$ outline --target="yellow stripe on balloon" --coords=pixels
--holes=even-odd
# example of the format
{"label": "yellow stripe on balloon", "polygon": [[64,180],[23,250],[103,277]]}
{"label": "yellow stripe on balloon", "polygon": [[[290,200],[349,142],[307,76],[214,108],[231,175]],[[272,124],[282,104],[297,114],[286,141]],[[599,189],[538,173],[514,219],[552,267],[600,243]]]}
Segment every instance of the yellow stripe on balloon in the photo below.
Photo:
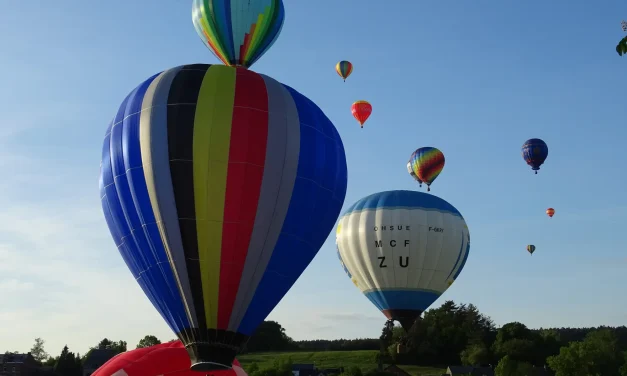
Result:
{"label": "yellow stripe on balloon", "polygon": [[[245,61],[249,61],[252,56],[253,51],[257,51],[257,46],[262,35],[265,35],[262,32],[265,22],[265,18],[264,14],[259,14],[256,24],[254,33],[251,36],[251,42],[249,43],[249,47],[246,52]],[[266,12],[270,11],[267,7]]]}
{"label": "yellow stripe on balloon", "polygon": [[207,328],[217,328],[217,321],[223,222],[232,118],[235,93],[236,69],[220,65],[212,65],[206,72],[199,93],[194,121],[193,148],[193,172],[198,248]]}

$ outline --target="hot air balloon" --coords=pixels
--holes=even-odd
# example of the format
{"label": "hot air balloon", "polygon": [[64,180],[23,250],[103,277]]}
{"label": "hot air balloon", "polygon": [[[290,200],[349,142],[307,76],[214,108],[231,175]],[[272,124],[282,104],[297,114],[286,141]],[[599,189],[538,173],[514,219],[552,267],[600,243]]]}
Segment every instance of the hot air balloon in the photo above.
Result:
{"label": "hot air balloon", "polygon": [[[158,375],[169,376],[206,376],[207,372],[190,371],[190,359],[181,341],[170,342],[143,348],[139,348],[119,354],[108,361],[94,372],[91,376],[154,376]],[[212,376],[247,376],[247,374],[242,368],[240,363],[235,358],[232,369],[221,370],[211,373]]]}
{"label": "hot air balloon", "polygon": [[453,282],[459,275],[467,261],[470,245],[469,231],[464,219],[457,209],[443,199],[423,192],[398,190],[376,193],[358,200],[343,213],[339,220],[336,233],[336,243],[340,260],[352,281],[389,320],[398,320],[406,331],[410,329],[415,321]]}
{"label": "hot air balloon", "polygon": [[418,149],[411,155],[410,159],[411,167],[418,178],[428,186],[428,191],[430,191],[430,186],[442,171],[445,164],[445,158],[443,154],[439,149],[432,147],[423,147]]}
{"label": "hot air balloon", "polygon": [[555,209],[551,208],[549,208],[546,210],[546,214],[550,217],[554,217],[553,216],[555,212]]}
{"label": "hot air balloon", "polygon": [[537,172],[546,159],[548,155],[548,146],[544,141],[540,139],[534,138],[535,139],[530,139],[525,142],[522,147],[522,155],[528,165],[531,166],[533,171],[537,174]]}
{"label": "hot air balloon", "polygon": [[122,103],[105,136],[103,146],[100,179],[100,191],[105,218],[118,250],[146,295],[188,350],[194,370],[210,370],[228,367],[249,337],[283,297],[314,257],[332,229],[343,204],[347,185],[347,165],[342,141],[334,125],[313,102],[295,90],[267,76],[244,69],[217,65],[196,64],[176,67],[154,75],[134,89]]}
{"label": "hot air balloon", "polygon": [[282,29],[285,17],[285,10],[282,0],[215,0],[194,0],[192,6],[192,20],[197,33],[203,42],[221,62],[229,66],[250,67],[272,46],[277,39]]}
{"label": "hot air balloon", "polygon": [[347,77],[349,77],[353,70],[353,64],[348,61],[343,61],[345,60],[338,62],[336,65],[336,71],[340,77],[342,77],[345,82]]}
{"label": "hot air balloon", "polygon": [[413,178],[418,182],[420,187],[422,187],[422,183],[423,183],[420,179],[414,172],[410,161],[407,164],[407,170],[410,175]]}
{"label": "hot air balloon", "polygon": [[363,125],[367,119],[368,119],[372,112],[372,107],[370,103],[364,100],[360,100],[353,103],[351,107],[351,111],[355,119],[360,123],[360,127],[363,128]]}
{"label": "hot air balloon", "polygon": [[532,255],[534,252],[536,248],[535,245],[528,245],[527,247],[527,251]]}

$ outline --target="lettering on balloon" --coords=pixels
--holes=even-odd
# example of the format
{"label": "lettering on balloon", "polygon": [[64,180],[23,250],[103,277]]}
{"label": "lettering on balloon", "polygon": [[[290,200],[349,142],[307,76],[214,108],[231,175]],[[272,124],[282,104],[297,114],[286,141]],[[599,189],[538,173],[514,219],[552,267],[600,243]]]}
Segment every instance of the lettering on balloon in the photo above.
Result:
{"label": "lettering on balloon", "polygon": [[408,225],[381,225],[380,227],[375,225],[373,229],[376,233],[376,231],[410,231],[410,226]]}
{"label": "lettering on balloon", "polygon": [[385,258],[387,257],[383,256],[380,256],[382,257],[378,257],[378,258],[380,261],[379,267],[381,268],[385,268],[388,266],[386,265],[385,264]]}
{"label": "lettering on balloon", "polygon": [[435,227],[429,227],[429,231],[438,232],[438,233],[442,233],[444,230],[443,228]]}
{"label": "lettering on balloon", "polygon": [[[375,246],[376,248],[380,248],[383,247],[383,241],[381,240],[375,240]],[[390,248],[391,247],[396,247],[397,245],[397,241],[393,239],[389,241]],[[410,244],[410,240],[404,240],[404,247],[408,247]]]}
{"label": "lettering on balloon", "polygon": [[[408,256],[402,257],[404,256],[399,256],[399,265],[402,269],[408,267],[409,263],[409,258]],[[389,267],[385,264],[386,258],[386,256],[381,256],[377,257],[380,262],[379,263],[379,267],[381,268],[385,268]]]}

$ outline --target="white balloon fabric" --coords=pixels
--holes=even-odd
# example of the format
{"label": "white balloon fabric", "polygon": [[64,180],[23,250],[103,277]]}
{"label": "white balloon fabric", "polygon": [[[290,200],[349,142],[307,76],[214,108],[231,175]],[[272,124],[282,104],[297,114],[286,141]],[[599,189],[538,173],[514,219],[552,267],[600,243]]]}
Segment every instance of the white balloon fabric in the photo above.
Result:
{"label": "white balloon fabric", "polygon": [[341,264],[351,280],[388,319],[399,321],[407,331],[414,322],[456,279],[465,265],[469,253],[470,239],[468,227],[460,212],[445,200],[427,193],[397,190],[377,193],[361,199],[351,206],[339,219],[336,236],[337,249]]}

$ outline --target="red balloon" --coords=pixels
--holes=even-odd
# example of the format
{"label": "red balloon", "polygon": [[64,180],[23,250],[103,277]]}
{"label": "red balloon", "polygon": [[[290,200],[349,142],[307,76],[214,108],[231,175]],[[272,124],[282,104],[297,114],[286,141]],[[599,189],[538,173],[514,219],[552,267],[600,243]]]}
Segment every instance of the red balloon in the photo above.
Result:
{"label": "red balloon", "polygon": [[367,119],[368,119],[372,112],[372,107],[370,103],[364,100],[360,100],[353,103],[351,107],[351,111],[356,120],[360,123],[361,128],[363,128],[363,125]]}
{"label": "red balloon", "polygon": [[205,371],[190,371],[191,363],[188,353],[180,340],[170,342],[145,348],[141,348],[125,352],[115,356],[94,372],[91,376],[205,376],[209,375],[214,376],[248,376],[236,358],[233,362],[233,369],[214,371],[209,373]]}

